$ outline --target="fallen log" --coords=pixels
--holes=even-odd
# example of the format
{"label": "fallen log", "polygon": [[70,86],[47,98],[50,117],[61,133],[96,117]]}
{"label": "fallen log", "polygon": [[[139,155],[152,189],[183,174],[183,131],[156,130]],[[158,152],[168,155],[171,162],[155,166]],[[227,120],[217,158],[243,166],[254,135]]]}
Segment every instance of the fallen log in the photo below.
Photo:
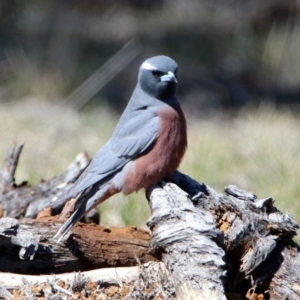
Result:
{"label": "fallen log", "polygon": [[0,271],[14,273],[35,275],[44,274],[57,274],[65,272],[84,271],[100,268],[128,266],[134,266],[138,264],[137,257],[141,263],[158,260],[153,255],[148,254],[148,247],[150,236],[147,231],[133,227],[129,227],[120,228],[99,226],[94,224],[90,224],[78,223],[63,243],[58,243],[53,237],[62,223],[55,218],[47,218],[39,220],[34,220],[24,219],[19,221],[11,218],[2,218],[0,221],[0,244],[1,250]]}
{"label": "fallen log", "polygon": [[[222,283],[228,299],[237,294],[248,299],[300,299],[300,257],[299,247],[293,240],[299,227],[289,214],[282,214],[274,205],[274,200],[271,196],[261,200],[254,194],[233,186],[225,187],[225,194],[220,194],[204,184],[200,184],[186,175],[176,172],[172,177],[167,179],[170,183],[162,183],[148,192],[148,199],[153,210],[149,225],[153,229],[151,244],[157,255],[162,256],[162,260],[175,278],[183,278],[182,284],[195,273],[194,268],[198,266],[200,273],[202,267],[200,260],[195,259],[195,254],[203,251],[201,245],[205,247],[206,243],[199,245],[196,251],[190,248],[192,236],[186,237],[186,230],[173,232],[174,226],[169,226],[168,239],[160,228],[165,225],[170,219],[177,220],[176,224],[182,221],[186,221],[186,227],[191,226],[195,220],[192,213],[198,213],[209,227],[211,220],[204,215],[208,213],[213,217],[215,226],[206,232],[203,227],[203,222],[196,226],[194,233],[209,238],[225,251],[226,267],[217,259],[221,257],[220,249],[210,248],[211,260],[203,264],[207,270],[199,277],[199,282],[210,282],[211,291],[214,291],[217,282],[219,287]],[[178,257],[182,258],[182,254],[186,256],[186,251],[190,252],[189,268],[181,263],[180,268],[176,268]],[[181,249],[175,256],[169,255],[169,247],[176,248],[176,244],[186,243],[186,247]],[[155,193],[166,193],[158,202]],[[185,196],[180,192],[173,193],[179,187],[185,191]],[[192,207],[185,204],[187,199],[191,200]],[[201,292],[201,284],[193,286]],[[223,233],[223,237],[216,234],[216,229]],[[191,216],[189,220],[185,217],[187,213]],[[222,269],[226,269],[226,273],[221,273]],[[164,205],[166,200],[169,205]],[[211,270],[216,270],[215,275]]]}
{"label": "fallen log", "polygon": [[[124,229],[113,237],[113,233],[116,229],[78,223],[62,243],[58,244],[51,238],[60,226],[59,217],[51,217],[51,212],[37,220],[21,220],[16,224],[14,219],[2,220],[0,235],[1,251],[0,271],[36,274],[43,273],[41,265],[45,264],[50,273],[66,272],[71,269],[84,271],[99,267],[137,265],[138,259],[143,263],[157,258],[163,262],[169,271],[168,279],[176,290],[177,299],[288,299],[300,299],[300,264],[299,247],[293,240],[299,227],[289,214],[284,214],[277,210],[272,197],[260,199],[254,194],[233,186],[226,187],[224,194],[220,194],[204,184],[200,184],[186,175],[176,172],[172,177],[166,178],[156,186],[151,187],[146,193],[152,212],[148,225],[152,233],[150,244],[151,256],[147,253],[150,236],[146,233],[141,237],[135,228]],[[10,202],[5,198],[15,191],[21,196],[22,187],[11,183],[2,190],[1,199],[2,204]],[[50,195],[57,194],[57,182],[52,185],[46,184]],[[5,214],[16,211],[17,210],[4,208]],[[132,293],[138,296],[139,284]],[[63,178],[59,185],[67,186]],[[26,186],[27,190],[25,194],[30,194],[30,187]],[[51,192],[51,186],[56,190]]]}

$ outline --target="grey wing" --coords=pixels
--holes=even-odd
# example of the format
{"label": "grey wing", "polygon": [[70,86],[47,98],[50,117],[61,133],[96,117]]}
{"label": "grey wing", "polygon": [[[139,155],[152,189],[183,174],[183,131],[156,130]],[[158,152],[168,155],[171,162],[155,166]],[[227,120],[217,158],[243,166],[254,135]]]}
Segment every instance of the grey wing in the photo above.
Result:
{"label": "grey wing", "polygon": [[159,133],[159,117],[152,113],[140,112],[135,116],[132,114],[127,122],[125,117],[119,123],[112,137],[96,154],[88,167],[63,198],[64,200],[75,196],[95,183],[101,184],[106,182],[128,162],[147,150],[154,142],[157,138]]}

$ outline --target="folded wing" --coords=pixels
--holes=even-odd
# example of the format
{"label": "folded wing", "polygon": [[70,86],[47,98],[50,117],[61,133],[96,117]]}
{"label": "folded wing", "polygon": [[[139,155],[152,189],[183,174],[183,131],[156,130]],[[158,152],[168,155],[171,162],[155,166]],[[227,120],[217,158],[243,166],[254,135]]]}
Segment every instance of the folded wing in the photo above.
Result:
{"label": "folded wing", "polygon": [[90,164],[66,194],[56,201],[60,204],[67,199],[76,197],[80,192],[97,183],[99,185],[103,184],[109,180],[131,160],[142,154],[144,152],[154,143],[158,136],[159,132],[159,117],[150,112],[144,112],[141,114],[131,114],[131,118],[124,125],[124,121],[118,124],[112,137],[96,154]]}

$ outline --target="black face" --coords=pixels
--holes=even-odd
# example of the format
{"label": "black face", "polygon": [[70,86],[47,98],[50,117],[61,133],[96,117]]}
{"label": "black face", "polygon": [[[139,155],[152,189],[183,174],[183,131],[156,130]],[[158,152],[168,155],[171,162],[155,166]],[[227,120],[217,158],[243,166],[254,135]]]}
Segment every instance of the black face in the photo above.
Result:
{"label": "black face", "polygon": [[176,91],[177,83],[177,65],[175,61],[170,58],[166,56],[157,56],[146,60],[140,68],[139,77],[139,82],[140,86],[145,92],[158,99],[163,100],[167,99],[174,96]]}

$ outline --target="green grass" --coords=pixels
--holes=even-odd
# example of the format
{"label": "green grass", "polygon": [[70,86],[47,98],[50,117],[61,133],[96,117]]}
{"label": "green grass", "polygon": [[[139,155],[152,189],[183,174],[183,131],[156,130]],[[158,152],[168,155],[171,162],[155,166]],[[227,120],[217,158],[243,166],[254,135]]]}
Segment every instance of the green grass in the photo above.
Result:
{"label": "green grass", "polygon": [[[300,174],[300,119],[296,117],[289,111],[279,111],[267,106],[256,109],[245,109],[235,117],[218,115],[214,117],[198,118],[187,116],[189,133],[189,147],[180,168],[181,171],[221,192],[226,185],[233,184],[253,192],[261,198],[272,196],[276,199],[276,206],[284,212],[289,211],[296,220],[300,224],[300,186],[299,182]],[[32,184],[36,184],[41,178],[48,179],[63,172],[79,151],[85,151],[92,157],[110,136],[117,121],[118,117],[105,109],[79,114],[65,107],[52,105],[47,102],[22,101],[15,104],[0,104],[0,130],[1,134],[0,153],[1,162],[10,141],[25,142],[25,147],[19,165],[16,178],[18,183],[26,179]],[[100,205],[102,224],[121,226],[130,224],[144,227],[150,213],[143,191],[126,197],[120,194]]]}

